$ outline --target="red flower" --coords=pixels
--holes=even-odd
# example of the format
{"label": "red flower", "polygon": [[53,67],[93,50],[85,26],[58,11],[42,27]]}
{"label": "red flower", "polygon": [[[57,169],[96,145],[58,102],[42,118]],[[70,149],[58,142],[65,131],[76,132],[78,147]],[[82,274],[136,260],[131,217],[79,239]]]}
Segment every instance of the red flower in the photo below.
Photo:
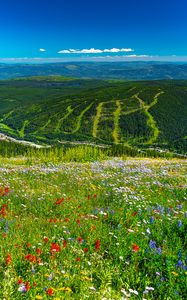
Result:
{"label": "red flower", "polygon": [[6,210],[7,204],[3,204],[2,208],[1,209],[1,213],[4,217],[6,214]]}
{"label": "red flower", "polygon": [[41,253],[41,249],[39,247],[37,250],[37,254],[40,255]]}
{"label": "red flower", "polygon": [[54,294],[54,290],[51,288],[49,288],[46,292],[47,295],[52,296]]}
{"label": "red flower", "polygon": [[100,250],[100,240],[96,240],[95,245],[95,247],[96,251]]}
{"label": "red flower", "polygon": [[137,214],[136,210],[133,214],[132,212],[132,216],[138,215]]}
{"label": "red flower", "polygon": [[133,244],[132,247],[132,251],[134,252],[138,252],[140,248],[137,244]]}
{"label": "red flower", "polygon": [[65,199],[64,198],[60,198],[62,199],[59,199],[56,201],[56,205],[58,205],[62,203]]}
{"label": "red flower", "polygon": [[78,219],[77,222],[77,224],[80,224],[80,219]]}
{"label": "red flower", "polygon": [[10,191],[10,187],[6,186],[5,189],[5,193],[8,195]]}
{"label": "red flower", "polygon": [[25,287],[27,291],[31,288],[30,283],[28,281],[25,283]]}
{"label": "red flower", "polygon": [[60,246],[59,245],[54,243],[53,241],[51,244],[50,252],[53,253],[60,252]]}
{"label": "red flower", "polygon": [[91,196],[89,194],[87,198],[89,199],[87,200],[90,200]]}
{"label": "red flower", "polygon": [[46,242],[46,244],[49,240],[49,238],[45,236],[44,237],[44,242]]}
{"label": "red flower", "polygon": [[64,249],[67,245],[67,243],[65,239],[63,242]]}
{"label": "red flower", "polygon": [[11,255],[9,253],[6,258],[6,265],[8,265],[12,262]]}
{"label": "red flower", "polygon": [[69,219],[67,218],[66,217],[65,222],[69,222]]}
{"label": "red flower", "polygon": [[30,243],[27,243],[27,246],[28,248],[32,246],[31,245]]}
{"label": "red flower", "polygon": [[42,264],[42,261],[40,257],[37,259],[37,263],[39,264]]}
{"label": "red flower", "polygon": [[84,251],[85,253],[89,251],[89,249],[88,248],[84,248]]}
{"label": "red flower", "polygon": [[36,262],[36,256],[35,256],[31,254],[27,254],[26,256],[25,254],[25,259],[29,261],[30,262]]}
{"label": "red flower", "polygon": [[97,195],[95,193],[93,197],[96,198],[97,198]]}
{"label": "red flower", "polygon": [[82,243],[83,240],[82,237],[78,237],[77,240],[80,242],[78,243]]}
{"label": "red flower", "polygon": [[77,256],[76,261],[81,261],[81,259],[82,258],[78,257]]}
{"label": "red flower", "polygon": [[17,282],[17,284],[22,284],[23,282],[22,278],[21,280],[20,278]]}

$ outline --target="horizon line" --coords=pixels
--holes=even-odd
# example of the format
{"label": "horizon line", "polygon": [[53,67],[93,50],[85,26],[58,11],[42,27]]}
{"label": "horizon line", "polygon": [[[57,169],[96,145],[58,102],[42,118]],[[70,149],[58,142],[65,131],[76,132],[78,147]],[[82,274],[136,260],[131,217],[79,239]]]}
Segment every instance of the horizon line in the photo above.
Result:
{"label": "horizon line", "polygon": [[187,61],[187,55],[183,56],[171,55],[163,56],[155,55],[132,55],[122,56],[119,55],[115,56],[108,56],[102,57],[104,56],[80,57],[65,57],[61,58],[57,57],[45,57],[47,58],[41,57],[10,57],[4,58],[6,57],[0,57],[0,63],[10,64],[13,63],[35,63],[33,64],[39,63],[37,64],[46,63],[52,63],[79,62],[134,62],[138,62],[136,61],[143,62],[181,62],[186,63]]}

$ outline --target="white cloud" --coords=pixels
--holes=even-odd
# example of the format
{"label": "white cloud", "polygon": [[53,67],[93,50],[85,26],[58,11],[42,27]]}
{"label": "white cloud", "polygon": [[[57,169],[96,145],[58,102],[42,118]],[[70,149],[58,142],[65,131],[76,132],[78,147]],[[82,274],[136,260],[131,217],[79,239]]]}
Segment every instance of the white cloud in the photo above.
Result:
{"label": "white cloud", "polygon": [[60,50],[62,51],[58,51],[58,53],[63,54],[70,54],[72,52],[69,50]]}
{"label": "white cloud", "polygon": [[151,57],[153,56],[145,55],[139,55],[134,54],[130,55],[127,55],[123,57],[136,58],[142,58],[147,57]]}
{"label": "white cloud", "polygon": [[108,53],[113,53],[126,52],[130,52],[135,51],[131,48],[120,48],[122,49],[117,48],[114,48],[110,49],[104,49],[103,52]]}
{"label": "white cloud", "polygon": [[57,52],[60,54],[92,54],[109,53],[113,53],[126,52],[130,52],[134,51],[133,49],[129,48],[115,48],[100,50],[102,49],[89,48],[91,49],[81,49],[83,50],[75,49],[71,49],[61,50]]}
{"label": "white cloud", "polygon": [[46,52],[46,49],[42,48],[40,48],[39,51],[42,52]]}

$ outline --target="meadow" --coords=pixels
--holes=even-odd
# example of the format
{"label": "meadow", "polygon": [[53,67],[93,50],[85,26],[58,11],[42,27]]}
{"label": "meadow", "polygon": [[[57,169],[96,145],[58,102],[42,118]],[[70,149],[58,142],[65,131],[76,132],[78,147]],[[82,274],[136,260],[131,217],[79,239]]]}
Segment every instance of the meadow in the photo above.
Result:
{"label": "meadow", "polygon": [[187,160],[178,159],[124,158],[95,159],[89,162],[44,162],[38,158],[34,161],[22,156],[13,158],[7,157],[0,158],[0,261],[0,299],[51,299],[55,300],[68,299],[159,299],[187,299],[187,188]]}

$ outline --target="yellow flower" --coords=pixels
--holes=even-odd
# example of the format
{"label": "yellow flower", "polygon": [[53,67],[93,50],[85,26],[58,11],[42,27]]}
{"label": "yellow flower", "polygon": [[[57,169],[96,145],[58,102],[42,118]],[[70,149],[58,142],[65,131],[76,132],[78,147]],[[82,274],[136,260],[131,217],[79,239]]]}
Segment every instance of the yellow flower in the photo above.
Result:
{"label": "yellow flower", "polygon": [[90,281],[92,279],[86,276],[82,276],[81,279],[86,281]]}
{"label": "yellow flower", "polygon": [[173,271],[174,272],[171,272],[173,275],[178,276],[178,273],[177,273]]}
{"label": "yellow flower", "polygon": [[187,275],[187,272],[185,272],[185,275]]}
{"label": "yellow flower", "polygon": [[37,295],[35,299],[40,300],[42,299],[42,296],[38,295]]}
{"label": "yellow flower", "polygon": [[87,275],[87,272],[83,271],[81,271],[80,274],[83,275]]}
{"label": "yellow flower", "polygon": [[71,288],[67,287],[61,287],[63,288],[59,288],[58,291],[60,291],[71,292],[72,291]]}

